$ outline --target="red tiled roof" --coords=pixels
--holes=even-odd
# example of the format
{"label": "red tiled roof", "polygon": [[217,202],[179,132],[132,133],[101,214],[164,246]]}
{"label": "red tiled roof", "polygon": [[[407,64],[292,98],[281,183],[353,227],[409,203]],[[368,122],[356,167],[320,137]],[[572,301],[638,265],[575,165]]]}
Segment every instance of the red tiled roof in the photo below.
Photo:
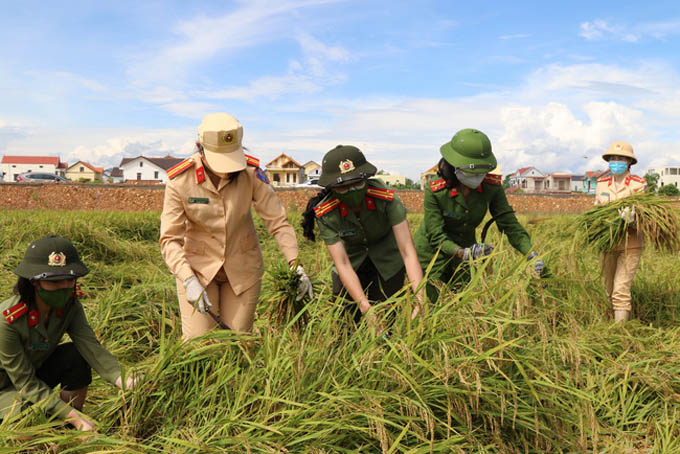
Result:
{"label": "red tiled roof", "polygon": [[51,165],[58,166],[60,165],[60,161],[58,157],[46,156],[8,156],[6,155],[2,157],[2,164],[46,164]]}
{"label": "red tiled roof", "polygon": [[518,171],[518,175],[520,175],[520,176],[524,173],[533,168],[531,167],[527,167],[523,168],[520,168]]}
{"label": "red tiled roof", "polygon": [[600,170],[596,171],[586,171],[586,177],[589,178],[598,178],[608,171],[609,170],[605,171]]}
{"label": "red tiled roof", "polygon": [[302,168],[303,166],[292,158],[284,153],[281,153],[281,154],[267,164],[265,167],[269,167],[271,164],[280,158],[283,157],[289,161],[287,162],[292,162],[293,164],[299,168]]}

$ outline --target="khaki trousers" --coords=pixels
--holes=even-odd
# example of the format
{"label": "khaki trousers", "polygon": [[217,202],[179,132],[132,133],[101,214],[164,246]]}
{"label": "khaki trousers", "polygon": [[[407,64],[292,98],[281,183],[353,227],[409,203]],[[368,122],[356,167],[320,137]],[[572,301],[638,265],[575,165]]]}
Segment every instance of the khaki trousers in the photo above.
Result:
{"label": "khaki trousers", "polygon": [[[247,332],[251,331],[261,286],[261,280],[239,295],[235,294],[222,268],[206,288],[209,300],[212,304],[211,311],[219,317],[231,330]],[[214,319],[208,314],[203,315],[190,303],[186,299],[185,290],[181,281],[177,278],[177,291],[180,308],[182,325],[182,339],[190,339],[206,333],[217,325]]]}
{"label": "khaki trousers", "polygon": [[607,253],[601,255],[601,262],[607,294],[614,310],[624,310],[629,311],[632,309],[631,302],[631,285],[638,268],[643,249],[640,247],[635,248],[628,248]]}

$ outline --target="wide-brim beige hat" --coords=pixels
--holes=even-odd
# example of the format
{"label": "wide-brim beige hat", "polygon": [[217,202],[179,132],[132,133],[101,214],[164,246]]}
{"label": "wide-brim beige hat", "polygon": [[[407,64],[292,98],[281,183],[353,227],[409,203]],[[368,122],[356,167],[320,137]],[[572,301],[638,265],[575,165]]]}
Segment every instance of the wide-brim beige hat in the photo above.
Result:
{"label": "wide-brim beige hat", "polygon": [[612,143],[608,149],[607,152],[602,155],[603,159],[607,161],[614,156],[618,156],[627,157],[632,159],[632,164],[637,164],[637,159],[634,153],[633,148],[629,143],[621,141],[617,141]]}
{"label": "wide-brim beige hat", "polygon": [[225,173],[236,172],[245,169],[247,165],[242,145],[243,130],[242,126],[237,119],[226,113],[214,113],[203,116],[202,122],[198,127],[198,131],[199,141],[203,147],[207,163],[212,170]]}

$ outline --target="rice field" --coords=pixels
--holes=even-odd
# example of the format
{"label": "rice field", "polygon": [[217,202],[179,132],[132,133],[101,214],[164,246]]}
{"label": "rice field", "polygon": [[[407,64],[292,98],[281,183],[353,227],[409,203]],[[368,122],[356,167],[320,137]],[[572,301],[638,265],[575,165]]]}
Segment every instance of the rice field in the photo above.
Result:
{"label": "rice field", "polygon": [[[680,259],[647,249],[633,287],[633,322],[615,326],[604,293],[597,254],[573,240],[574,216],[560,216],[534,223],[521,216],[553,277],[535,280],[522,257],[492,227],[488,239],[496,248],[487,265],[475,268],[469,287],[457,294],[443,292],[438,304],[413,322],[408,319],[414,299],[408,290],[379,307],[382,315],[395,314],[390,338],[379,337],[365,324],[352,331],[343,324],[342,303],[331,299],[330,260],[323,244],[300,239],[302,261],[316,285],[316,296],[304,307],[302,325],[296,318],[276,316],[277,282],[283,260],[273,239],[258,225],[265,262],[273,272],[266,274],[253,335],[240,335],[220,330],[193,341],[182,344],[174,281],[161,258],[158,244],[159,212],[132,213],[3,210],[0,214],[1,283],[7,298],[16,279],[12,272],[31,240],[52,233],[72,238],[92,272],[81,281],[88,318],[103,344],[122,362],[125,371],[145,374],[140,387],[124,393],[95,377],[84,411],[98,422],[98,434],[85,434],[64,427],[35,406],[0,424],[0,453],[414,453],[674,453],[680,449]],[[412,214],[408,217],[414,231],[423,215]],[[297,228],[301,216],[292,211],[289,217]]]}

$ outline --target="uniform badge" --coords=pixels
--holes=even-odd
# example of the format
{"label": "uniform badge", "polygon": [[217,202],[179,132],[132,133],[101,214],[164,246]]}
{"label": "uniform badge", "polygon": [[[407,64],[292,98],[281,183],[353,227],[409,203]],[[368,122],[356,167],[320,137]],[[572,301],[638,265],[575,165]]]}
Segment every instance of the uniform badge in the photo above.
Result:
{"label": "uniform badge", "polygon": [[222,136],[222,140],[227,144],[231,144],[233,141],[233,137],[231,133],[227,133]]}
{"label": "uniform badge", "polygon": [[256,174],[258,178],[262,181],[267,184],[270,184],[270,182],[268,178],[264,172],[258,167],[256,170]]}
{"label": "uniform badge", "polygon": [[349,173],[350,172],[354,170],[355,170],[355,166],[351,160],[347,159],[348,160],[340,161],[339,166],[341,174]]}
{"label": "uniform badge", "polygon": [[53,252],[49,255],[48,260],[48,266],[66,266],[66,257],[64,253],[60,252],[61,253]]}
{"label": "uniform badge", "polygon": [[196,176],[196,179],[197,183],[202,183],[204,180],[205,182],[205,173],[203,167],[197,167],[195,172]]}
{"label": "uniform badge", "polygon": [[29,312],[28,321],[28,326],[31,327],[37,325],[39,320],[39,312],[36,310],[34,310]]}

